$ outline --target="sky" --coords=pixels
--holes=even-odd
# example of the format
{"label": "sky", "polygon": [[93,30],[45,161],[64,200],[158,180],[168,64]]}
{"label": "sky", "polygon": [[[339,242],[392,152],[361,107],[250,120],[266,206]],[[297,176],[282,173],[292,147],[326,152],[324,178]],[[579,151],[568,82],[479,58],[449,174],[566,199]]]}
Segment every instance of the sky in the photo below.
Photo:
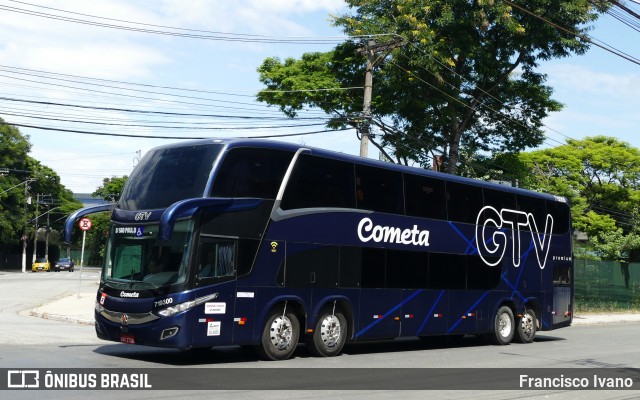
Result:
{"label": "sky", "polygon": [[[67,188],[77,193],[92,193],[106,177],[129,175],[140,157],[154,147],[179,140],[96,135],[87,132],[129,135],[188,137],[266,136],[322,131],[326,116],[314,109],[303,112],[299,121],[286,120],[276,108],[253,102],[254,95],[263,88],[256,70],[266,57],[298,58],[305,52],[329,50],[344,39],[341,30],[331,26],[330,15],[347,12],[343,0],[94,0],[21,1],[0,0],[0,116],[28,136],[32,146],[32,156],[56,171]],[[598,135],[614,136],[640,148],[638,101],[640,90],[640,66],[593,47],[586,55],[546,62],[540,66],[554,90],[553,98],[564,104],[564,109],[543,121],[549,137],[543,146],[557,146],[567,139]],[[605,15],[593,25],[592,36],[634,56],[639,56],[640,33]],[[288,141],[355,154],[360,152],[355,130],[279,138]],[[370,157],[378,157],[375,149],[370,145]],[[637,11],[640,7],[628,1]]]}

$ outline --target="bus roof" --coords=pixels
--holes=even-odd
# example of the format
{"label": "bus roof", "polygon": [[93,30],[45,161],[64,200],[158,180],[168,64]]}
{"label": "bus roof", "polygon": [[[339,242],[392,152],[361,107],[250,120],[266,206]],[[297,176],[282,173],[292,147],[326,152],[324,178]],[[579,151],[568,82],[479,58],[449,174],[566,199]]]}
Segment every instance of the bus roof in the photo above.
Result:
{"label": "bus roof", "polygon": [[171,148],[204,144],[222,144],[227,151],[233,148],[251,147],[290,151],[294,152],[302,148],[309,149],[313,155],[391,170],[417,175],[427,176],[438,179],[489,188],[511,193],[543,198],[552,201],[567,203],[566,198],[559,196],[500,184],[443,173],[425,169],[371,159],[320,148],[267,139],[219,138],[190,141],[185,141],[159,146],[153,149]]}

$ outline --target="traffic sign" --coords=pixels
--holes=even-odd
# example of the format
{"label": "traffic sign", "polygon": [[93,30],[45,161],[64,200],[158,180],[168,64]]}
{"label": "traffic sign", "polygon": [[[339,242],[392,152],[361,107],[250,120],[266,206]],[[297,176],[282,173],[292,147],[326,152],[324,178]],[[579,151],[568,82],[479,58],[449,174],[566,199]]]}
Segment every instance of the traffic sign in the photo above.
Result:
{"label": "traffic sign", "polygon": [[87,231],[91,228],[92,224],[92,221],[88,218],[82,218],[79,222],[79,226],[81,230],[86,231]]}

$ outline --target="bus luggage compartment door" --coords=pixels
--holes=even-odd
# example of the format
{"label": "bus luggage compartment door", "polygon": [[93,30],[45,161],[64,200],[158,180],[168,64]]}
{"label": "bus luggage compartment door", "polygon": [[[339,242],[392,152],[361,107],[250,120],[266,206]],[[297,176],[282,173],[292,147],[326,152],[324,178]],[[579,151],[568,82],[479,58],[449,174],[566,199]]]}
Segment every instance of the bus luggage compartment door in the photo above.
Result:
{"label": "bus luggage compartment door", "polygon": [[360,306],[359,321],[355,335],[355,339],[374,339],[393,338],[398,337],[400,333],[402,306],[401,289],[362,289],[360,297]]}
{"label": "bus luggage compartment door", "polygon": [[445,290],[433,290],[416,289],[412,290],[403,290],[402,328],[401,333],[402,336],[424,336],[442,334],[447,333],[448,301],[448,297]]}

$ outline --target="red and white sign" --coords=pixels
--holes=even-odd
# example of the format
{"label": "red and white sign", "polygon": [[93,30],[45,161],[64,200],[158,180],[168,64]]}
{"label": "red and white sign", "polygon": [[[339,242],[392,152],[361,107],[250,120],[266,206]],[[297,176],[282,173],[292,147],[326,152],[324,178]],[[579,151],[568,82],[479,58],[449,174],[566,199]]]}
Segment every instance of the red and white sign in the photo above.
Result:
{"label": "red and white sign", "polygon": [[91,228],[92,224],[92,222],[90,219],[86,218],[82,218],[79,222],[79,226],[81,230],[86,231],[87,231]]}

